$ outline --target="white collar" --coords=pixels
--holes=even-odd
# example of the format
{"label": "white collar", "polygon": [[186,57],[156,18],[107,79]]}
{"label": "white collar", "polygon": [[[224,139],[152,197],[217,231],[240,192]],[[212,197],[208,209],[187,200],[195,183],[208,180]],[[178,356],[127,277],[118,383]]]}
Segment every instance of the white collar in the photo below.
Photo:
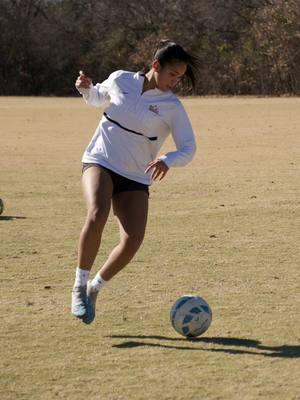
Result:
{"label": "white collar", "polygon": [[[174,92],[169,90],[167,91],[163,91],[157,88],[153,88],[155,89],[150,89],[144,92],[142,95],[150,95],[154,96],[163,95],[169,95]],[[138,72],[134,74],[134,78],[138,80],[142,85],[142,88],[145,78],[145,73],[142,71],[138,71]]]}

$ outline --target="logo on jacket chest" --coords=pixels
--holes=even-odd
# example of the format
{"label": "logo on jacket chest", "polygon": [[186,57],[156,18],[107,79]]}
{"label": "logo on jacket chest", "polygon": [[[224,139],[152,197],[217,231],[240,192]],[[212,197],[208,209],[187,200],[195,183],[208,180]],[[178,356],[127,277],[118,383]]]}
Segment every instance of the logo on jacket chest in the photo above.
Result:
{"label": "logo on jacket chest", "polygon": [[150,111],[158,115],[159,113],[159,109],[157,105],[150,105],[149,108]]}

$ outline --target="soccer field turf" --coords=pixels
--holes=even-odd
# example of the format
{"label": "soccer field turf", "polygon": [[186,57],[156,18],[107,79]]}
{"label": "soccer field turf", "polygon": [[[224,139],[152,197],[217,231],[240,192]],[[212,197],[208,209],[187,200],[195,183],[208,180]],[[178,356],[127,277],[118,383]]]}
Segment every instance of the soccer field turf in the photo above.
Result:
{"label": "soccer field turf", "polygon": [[[100,294],[96,321],[88,327],[70,315],[70,303],[79,233],[85,217],[85,208],[80,189],[81,156],[98,122],[101,109],[87,107],[80,98],[0,98],[1,135],[0,158],[1,174],[0,196],[6,207],[0,218],[1,313],[1,400],[27,399],[158,400],[294,400],[299,399],[299,332],[300,154],[300,98],[242,98],[187,98],[183,100],[197,136],[198,150],[194,161],[184,168],[171,169],[165,179],[151,188],[149,218],[144,244],[134,259]],[[213,321],[208,331],[198,339],[188,340],[174,332],[169,320],[169,310],[176,298],[189,293],[200,295],[208,301],[213,311]],[[102,246],[93,269],[94,275],[118,240],[118,227],[111,213],[104,232]],[[174,148],[170,139],[163,150]]]}

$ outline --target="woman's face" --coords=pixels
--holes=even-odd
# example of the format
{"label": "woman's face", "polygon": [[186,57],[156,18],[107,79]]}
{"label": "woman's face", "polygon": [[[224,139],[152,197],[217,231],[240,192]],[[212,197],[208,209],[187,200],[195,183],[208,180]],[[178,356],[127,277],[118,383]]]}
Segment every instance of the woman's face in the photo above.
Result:
{"label": "woman's face", "polygon": [[162,67],[158,61],[154,61],[152,66],[155,72],[155,79],[157,88],[163,91],[173,90],[177,84],[178,84],[185,74],[187,68],[187,64],[183,62],[174,62],[166,65]]}

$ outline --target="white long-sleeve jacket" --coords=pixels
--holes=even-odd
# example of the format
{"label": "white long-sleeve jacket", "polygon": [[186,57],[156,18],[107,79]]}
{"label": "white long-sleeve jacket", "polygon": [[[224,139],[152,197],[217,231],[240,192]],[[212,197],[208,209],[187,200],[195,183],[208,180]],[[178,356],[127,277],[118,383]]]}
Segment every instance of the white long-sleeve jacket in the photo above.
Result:
{"label": "white long-sleeve jacket", "polygon": [[145,77],[142,73],[134,73],[120,70],[113,73],[103,83],[92,86],[88,89],[78,89],[88,105],[100,106],[108,100],[110,102],[103,115],[91,141],[84,153],[82,161],[86,163],[97,163],[125,177],[147,185],[151,184],[150,172],[145,173],[148,163],[154,160],[167,137],[171,132],[176,146],[176,150],[165,154],[159,157],[168,167],[183,166],[192,160],[196,149],[195,137],[188,117],[180,101],[172,91],[165,92],[158,89],[149,90],[141,94]]}

